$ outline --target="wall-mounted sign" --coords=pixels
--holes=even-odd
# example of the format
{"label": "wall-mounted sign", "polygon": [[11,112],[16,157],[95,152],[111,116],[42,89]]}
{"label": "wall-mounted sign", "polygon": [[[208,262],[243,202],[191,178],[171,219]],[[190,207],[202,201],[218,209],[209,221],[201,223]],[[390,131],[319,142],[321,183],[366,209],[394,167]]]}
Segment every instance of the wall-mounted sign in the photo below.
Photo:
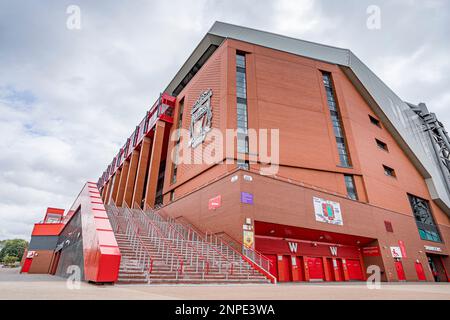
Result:
{"label": "wall-mounted sign", "polygon": [[295,254],[296,252],[297,254],[298,248],[298,243],[296,242],[288,242],[288,244],[290,252]]}
{"label": "wall-mounted sign", "polygon": [[243,232],[243,242],[245,246],[249,248],[253,248],[254,240],[254,233],[253,231],[245,230]]}
{"label": "wall-mounted sign", "polygon": [[37,251],[28,251],[27,254],[26,258],[33,258],[35,256],[36,252]]}
{"label": "wall-mounted sign", "polygon": [[425,250],[429,251],[438,252],[442,252],[442,249],[440,247],[428,246],[426,245],[424,246]]}
{"label": "wall-mounted sign", "polygon": [[327,223],[335,225],[343,225],[343,221],[340,207],[339,203],[322,199],[321,198],[313,197],[313,202],[316,221]]}
{"label": "wall-mounted sign", "polygon": [[245,175],[243,176],[244,180],[249,182],[253,181],[253,177],[249,175]]}
{"label": "wall-mounted sign", "polygon": [[402,254],[400,247],[394,246],[396,247],[390,247],[390,249],[392,257],[397,258],[401,258],[403,257]]}
{"label": "wall-mounted sign", "polygon": [[241,203],[248,204],[253,204],[253,194],[245,192],[241,192]]}
{"label": "wall-mounted sign", "polygon": [[213,198],[209,199],[208,204],[208,209],[210,210],[214,210],[220,207],[221,205],[221,197],[220,195]]}
{"label": "wall-mounted sign", "polygon": [[380,250],[378,246],[372,246],[370,247],[363,247],[362,250],[362,254],[365,256],[380,256],[381,254]]}
{"label": "wall-mounted sign", "polygon": [[192,108],[191,113],[190,136],[189,145],[194,148],[205,141],[206,135],[211,129],[212,118],[211,97],[213,93],[211,89],[209,89],[202,93]]}
{"label": "wall-mounted sign", "polygon": [[338,247],[336,246],[330,246],[330,252],[332,256],[337,256],[338,254]]}

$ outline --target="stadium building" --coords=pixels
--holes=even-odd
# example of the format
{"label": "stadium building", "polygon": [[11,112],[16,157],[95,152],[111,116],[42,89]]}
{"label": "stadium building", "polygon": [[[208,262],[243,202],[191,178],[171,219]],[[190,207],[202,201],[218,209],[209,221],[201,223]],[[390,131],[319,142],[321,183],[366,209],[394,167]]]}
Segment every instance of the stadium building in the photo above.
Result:
{"label": "stadium building", "polygon": [[218,282],[363,281],[379,269],[382,281],[449,281],[450,269],[449,247],[450,237],[450,140],[443,126],[423,103],[416,105],[404,102],[350,51],[224,23],[216,22],[140,122],[96,183],[87,183],[68,212],[50,207],[43,222],[35,225],[30,245],[23,261],[23,272],[45,272],[67,277],[71,266],[78,266],[84,280],[95,282],[193,283]]}

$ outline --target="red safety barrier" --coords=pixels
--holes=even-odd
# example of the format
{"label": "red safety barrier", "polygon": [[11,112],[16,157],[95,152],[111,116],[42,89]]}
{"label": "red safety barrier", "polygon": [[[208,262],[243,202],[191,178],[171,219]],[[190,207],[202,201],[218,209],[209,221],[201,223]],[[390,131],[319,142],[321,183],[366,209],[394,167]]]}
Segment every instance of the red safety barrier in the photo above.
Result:
{"label": "red safety barrier", "polygon": [[104,206],[98,198],[99,192],[95,182],[87,182],[72,206],[71,211],[74,212],[80,209],[83,241],[84,273],[85,280],[98,283],[107,282],[116,282],[118,278],[121,256],[119,248],[117,243]]}

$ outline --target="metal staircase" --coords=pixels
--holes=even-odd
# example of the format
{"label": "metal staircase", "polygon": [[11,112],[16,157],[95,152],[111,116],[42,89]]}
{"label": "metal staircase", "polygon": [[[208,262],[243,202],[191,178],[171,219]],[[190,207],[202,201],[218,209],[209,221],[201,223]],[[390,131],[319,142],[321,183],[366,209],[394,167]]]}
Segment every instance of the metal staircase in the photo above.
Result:
{"label": "metal staircase", "polygon": [[268,283],[273,280],[263,268],[214,235],[203,235],[185,223],[180,223],[170,218],[164,218],[152,210],[132,209],[127,207],[119,208],[114,205],[108,205],[106,209],[122,255],[118,283],[141,283],[160,284],[183,283],[187,284],[206,283]]}

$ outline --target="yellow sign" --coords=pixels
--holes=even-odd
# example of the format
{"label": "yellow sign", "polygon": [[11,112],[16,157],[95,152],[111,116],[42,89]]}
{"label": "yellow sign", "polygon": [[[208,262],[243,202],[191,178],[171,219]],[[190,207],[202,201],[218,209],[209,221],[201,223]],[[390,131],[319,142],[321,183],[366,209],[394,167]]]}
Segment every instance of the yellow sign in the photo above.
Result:
{"label": "yellow sign", "polygon": [[251,248],[253,247],[254,241],[254,232],[252,231],[244,230],[243,233],[243,242],[246,247]]}

